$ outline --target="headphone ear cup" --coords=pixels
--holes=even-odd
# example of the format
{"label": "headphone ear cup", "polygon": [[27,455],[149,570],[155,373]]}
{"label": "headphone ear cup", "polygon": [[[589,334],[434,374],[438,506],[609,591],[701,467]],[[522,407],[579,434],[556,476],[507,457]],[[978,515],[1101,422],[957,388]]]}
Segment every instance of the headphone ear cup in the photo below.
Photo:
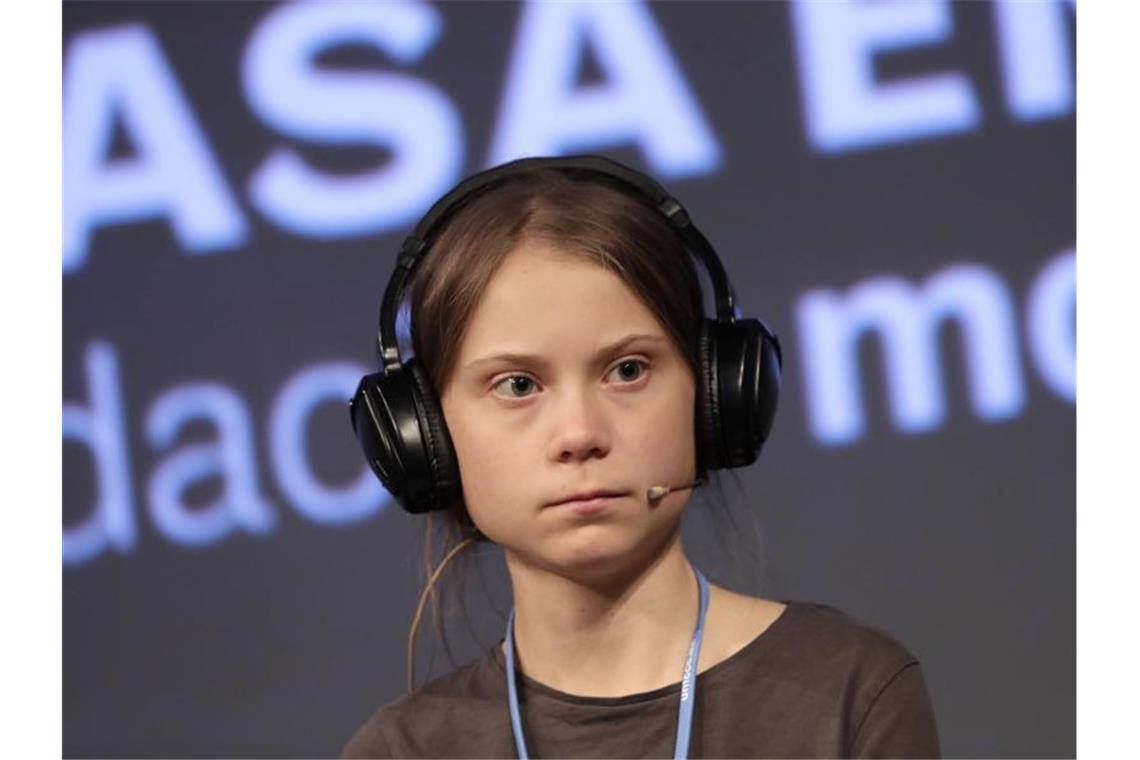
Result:
{"label": "headphone ear cup", "polygon": [[760,320],[752,319],[757,329],[759,346],[756,387],[756,397],[757,401],[751,423],[754,438],[757,442],[757,453],[769,435],[776,415],[782,378],[782,353],[777,336]]}
{"label": "headphone ear cup", "polygon": [[417,512],[439,511],[451,508],[461,498],[460,475],[454,448],[438,398],[427,373],[413,356],[405,365],[415,390],[413,397],[417,404],[423,448],[430,474],[430,483],[425,489],[424,499]]}
{"label": "headphone ear cup", "polygon": [[420,513],[447,508],[453,503],[452,497],[458,490],[458,475],[450,440],[429,381],[414,359],[386,372],[370,374],[362,377],[350,406],[351,421],[368,463],[383,485],[407,512]]}
{"label": "headphone ear cup", "polygon": [[756,460],[769,433],[775,416],[780,386],[780,350],[777,340],[758,319],[745,319],[724,325],[705,318],[702,327],[702,355],[707,363],[704,374],[708,384],[706,412],[710,421],[706,429],[706,438],[712,441],[713,453],[709,459],[709,468],[714,469],[747,466]]}
{"label": "headphone ear cup", "polygon": [[724,445],[721,432],[719,390],[717,374],[716,344],[714,337],[715,324],[707,318],[702,318],[698,329],[698,351],[700,366],[695,426],[697,441],[698,459],[705,469],[714,470],[723,468]]}
{"label": "headphone ear cup", "polygon": [[362,448],[367,462],[386,490],[407,510],[408,482],[417,478],[417,459],[412,452],[419,446],[418,440],[408,440],[400,431],[418,430],[415,407],[408,381],[401,368],[365,375],[359,383],[350,405],[350,416],[354,432]]}

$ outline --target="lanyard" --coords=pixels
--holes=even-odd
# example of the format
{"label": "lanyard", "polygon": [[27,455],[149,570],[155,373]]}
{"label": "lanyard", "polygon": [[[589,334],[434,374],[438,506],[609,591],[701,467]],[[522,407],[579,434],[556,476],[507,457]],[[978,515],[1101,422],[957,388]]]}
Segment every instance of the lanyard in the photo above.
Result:
{"label": "lanyard", "polygon": [[[702,642],[708,602],[708,585],[705,576],[694,567],[699,589],[699,610],[697,623],[684,668],[682,678],[678,717],[678,728],[674,753],[675,760],[680,760],[687,757],[695,698],[696,667]],[[512,728],[519,760],[529,760],[523,733],[517,693],[513,634],[514,606],[508,616],[505,638],[508,697]]]}

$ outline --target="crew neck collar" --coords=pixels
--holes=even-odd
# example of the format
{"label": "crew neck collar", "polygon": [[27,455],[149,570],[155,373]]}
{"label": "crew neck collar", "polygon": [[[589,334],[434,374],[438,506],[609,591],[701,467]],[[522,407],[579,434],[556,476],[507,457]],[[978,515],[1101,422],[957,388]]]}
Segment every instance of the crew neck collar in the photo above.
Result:
{"label": "crew neck collar", "polygon": [[[597,706],[611,706],[651,701],[677,695],[681,687],[680,679],[673,683],[648,691],[613,697],[596,697],[573,694],[556,689],[531,678],[519,671],[518,675],[521,688],[557,701],[571,704]],[[705,670],[697,673],[697,684],[701,683],[727,670],[736,662],[750,655],[755,649],[768,645],[773,635],[778,637],[786,626],[788,617],[799,613],[799,603],[792,600],[780,599],[787,607],[762,631],[741,649]],[[504,640],[500,639],[490,650],[489,655],[500,675],[505,678],[505,660],[501,647]]]}

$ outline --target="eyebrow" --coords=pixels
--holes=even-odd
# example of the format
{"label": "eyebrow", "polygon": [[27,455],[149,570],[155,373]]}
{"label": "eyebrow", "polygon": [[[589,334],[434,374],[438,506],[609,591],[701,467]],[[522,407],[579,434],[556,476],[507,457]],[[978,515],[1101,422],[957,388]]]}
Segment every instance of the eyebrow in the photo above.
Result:
{"label": "eyebrow", "polygon": [[[507,352],[501,352],[474,360],[465,365],[465,369],[470,369],[480,365],[498,361],[523,364],[528,363],[532,364],[545,365],[546,359],[535,355]],[[608,355],[619,352],[635,342],[642,341],[648,341],[656,343],[663,343],[668,340],[663,336],[652,334],[630,334],[613,343],[598,350],[595,355],[596,360]]]}

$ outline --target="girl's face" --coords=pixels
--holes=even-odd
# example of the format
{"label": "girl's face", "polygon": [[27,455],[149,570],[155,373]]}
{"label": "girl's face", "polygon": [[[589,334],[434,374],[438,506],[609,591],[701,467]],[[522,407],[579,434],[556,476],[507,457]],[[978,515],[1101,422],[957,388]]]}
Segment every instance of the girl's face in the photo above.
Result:
{"label": "girl's face", "polygon": [[[653,314],[614,273],[541,242],[525,242],[502,262],[473,314],[452,375],[441,396],[444,415],[456,450],[467,508],[478,528],[517,561],[577,577],[597,577],[646,560],[672,536],[691,493],[678,490],[650,504],[645,493],[651,485],[678,485],[695,477],[694,421],[695,384],[691,370]],[[621,492],[597,513],[583,514],[550,504],[570,495],[595,490]]]}

